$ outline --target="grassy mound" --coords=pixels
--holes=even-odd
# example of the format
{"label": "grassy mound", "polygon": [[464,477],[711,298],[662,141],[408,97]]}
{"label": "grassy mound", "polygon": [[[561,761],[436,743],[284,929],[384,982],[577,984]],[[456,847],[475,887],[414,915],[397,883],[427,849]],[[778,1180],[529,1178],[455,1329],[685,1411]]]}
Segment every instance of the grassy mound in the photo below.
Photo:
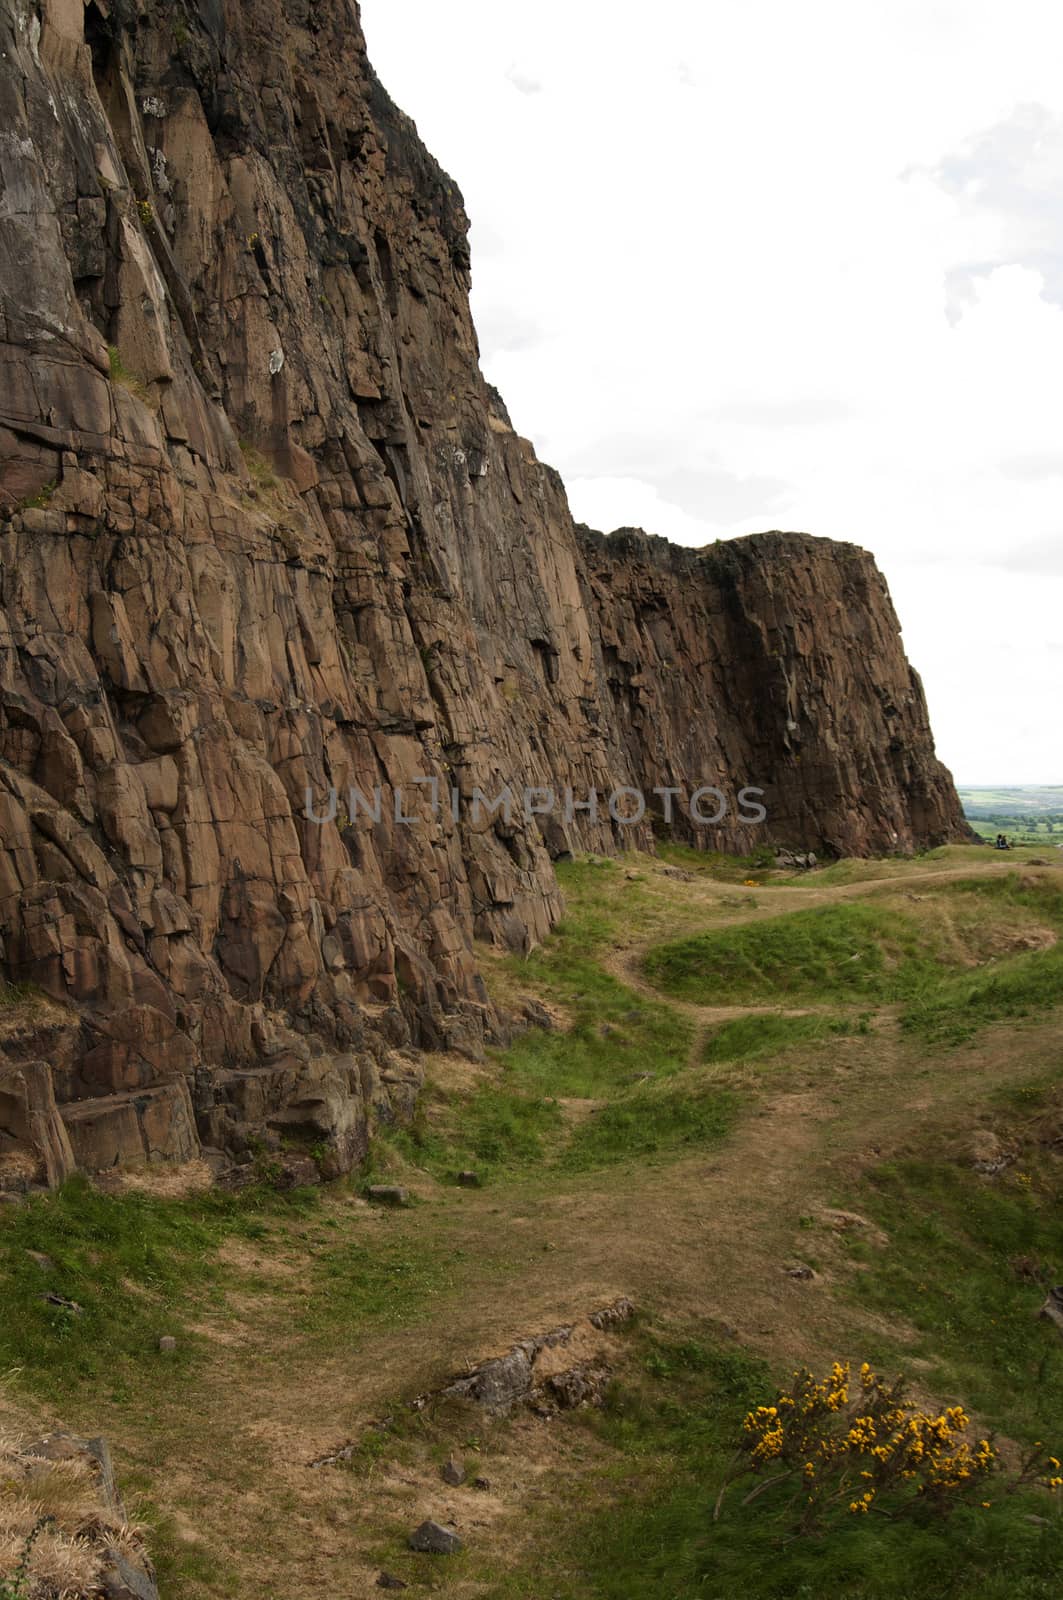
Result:
{"label": "grassy mound", "polygon": [[915,1013],[940,1001],[952,1011],[971,988],[983,997],[985,1017],[1017,1014],[1021,1007],[1055,1004],[1059,956],[1052,947],[1024,953],[1024,945],[1049,945],[1063,925],[1063,894],[1053,885],[1010,875],[1004,879],[951,883],[919,896],[879,895],[696,934],[658,946],[646,957],[645,972],[664,993],[703,1005],[909,1001]]}
{"label": "grassy mound", "polygon": [[786,1001],[827,1001],[895,998],[927,982],[935,972],[935,953],[931,942],[913,918],[876,903],[857,902],[798,912],[757,923],[708,931],[660,946],[647,956],[646,973],[665,993],[703,1005]]}
{"label": "grassy mound", "polygon": [[867,1018],[852,1019],[824,1013],[795,1016],[768,1013],[737,1018],[713,1030],[705,1043],[702,1059],[706,1064],[767,1059],[796,1046],[825,1042],[832,1038],[868,1031]]}

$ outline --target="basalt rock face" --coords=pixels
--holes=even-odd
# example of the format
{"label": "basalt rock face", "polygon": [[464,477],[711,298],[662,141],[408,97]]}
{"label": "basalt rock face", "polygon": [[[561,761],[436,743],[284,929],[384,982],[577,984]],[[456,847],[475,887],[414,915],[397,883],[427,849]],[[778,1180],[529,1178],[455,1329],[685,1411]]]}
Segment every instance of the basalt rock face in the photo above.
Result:
{"label": "basalt rock face", "polygon": [[[561,481],[519,436],[480,373],[468,302],[469,258],[462,198],[374,78],[350,0],[0,0],[0,934],[4,972],[70,1007],[61,1046],[20,1034],[0,1071],[20,1149],[34,1150],[31,1128],[50,1129],[38,1175],[220,1149],[308,1140],[337,1171],[359,1157],[373,1118],[404,1115],[417,1091],[416,1044],[478,1050],[495,1025],[475,969],[473,937],[529,948],[561,911],[551,860],[568,850],[651,843],[651,828],[565,808],[561,792],[719,784],[729,803],[718,825],[685,832],[717,848],[771,841],[838,852],[911,847],[963,835],[958,801],[934,754],[919,684],[906,664],[883,582],[863,551],[774,534],[692,554],[627,532],[607,540],[574,530]],[[757,829],[736,806],[742,785],[762,787],[769,820]],[[559,796],[550,814],[526,817],[519,796],[535,785]],[[472,805],[508,785],[518,793],[511,815]]]}
{"label": "basalt rock face", "polygon": [[[689,790],[691,774],[721,790],[698,801],[699,817],[711,817],[727,802],[726,847],[748,850],[767,839],[835,855],[902,852],[969,836],[949,774],[933,757],[933,739],[920,680],[905,657],[888,589],[870,554],[858,547],[800,535],[772,533],[718,543],[698,552],[631,529],[605,536],[578,529],[587,602],[595,614],[611,717],[631,782],[646,791],[658,784]],[[695,843],[713,830],[691,825],[687,809],[676,799],[674,827]],[[754,803],[764,808],[765,820],[754,826],[736,826]],[[762,792],[735,804],[744,785]]]}

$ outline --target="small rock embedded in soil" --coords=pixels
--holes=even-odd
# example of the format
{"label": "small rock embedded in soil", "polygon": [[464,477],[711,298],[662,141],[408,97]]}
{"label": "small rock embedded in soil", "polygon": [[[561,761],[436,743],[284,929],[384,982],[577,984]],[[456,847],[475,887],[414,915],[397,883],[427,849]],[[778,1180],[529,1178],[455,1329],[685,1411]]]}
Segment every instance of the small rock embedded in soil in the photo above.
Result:
{"label": "small rock embedded in soil", "polygon": [[160,1337],[158,1345],[159,1351],[163,1353],[171,1353],[177,1350],[177,1341],[175,1337],[167,1335]]}
{"label": "small rock embedded in soil", "polygon": [[409,1586],[405,1581],[383,1570],[378,1576],[376,1583],[377,1588],[389,1590],[406,1590]]}
{"label": "small rock embedded in soil", "polygon": [[490,1480],[484,1477],[477,1477],[472,1482],[472,1489],[484,1492],[491,1490],[491,1485]]}
{"label": "small rock embedded in soil", "polygon": [[41,1300],[45,1303],[67,1312],[74,1316],[83,1316],[83,1307],[78,1303],[63,1296],[50,1292],[41,1296]]}
{"label": "small rock embedded in soil", "polygon": [[812,1267],[804,1263],[793,1263],[785,1266],[783,1270],[790,1278],[801,1281],[814,1281],[818,1275]]}
{"label": "small rock embedded in soil", "polygon": [[406,1207],[409,1203],[409,1193],[404,1187],[387,1185],[372,1185],[367,1190],[367,1196],[370,1200],[379,1204],[388,1205],[396,1207]]}
{"label": "small rock embedded in soil", "polygon": [[55,1270],[55,1262],[47,1254],[33,1250],[27,1250],[26,1254],[42,1271],[51,1272]]}
{"label": "small rock embedded in soil", "polygon": [[458,1173],[458,1184],[463,1187],[472,1188],[477,1188],[481,1186],[481,1179],[479,1174],[474,1171],[469,1170]]}
{"label": "small rock embedded in soil", "polygon": [[464,1466],[452,1456],[444,1464],[441,1470],[441,1475],[444,1482],[451,1486],[459,1486],[464,1484],[467,1475]]}
{"label": "small rock embedded in soil", "polygon": [[416,1552],[444,1555],[449,1555],[455,1553],[462,1548],[462,1541],[457,1535],[439,1524],[429,1519],[422,1523],[410,1536],[408,1542],[410,1548]]}

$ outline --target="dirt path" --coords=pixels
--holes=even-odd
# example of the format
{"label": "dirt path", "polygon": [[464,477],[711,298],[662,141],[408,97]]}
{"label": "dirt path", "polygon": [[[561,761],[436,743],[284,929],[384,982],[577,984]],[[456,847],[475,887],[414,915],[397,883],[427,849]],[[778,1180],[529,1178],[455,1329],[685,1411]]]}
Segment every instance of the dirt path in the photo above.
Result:
{"label": "dirt path", "polygon": [[[411,1211],[381,1214],[339,1190],[324,1197],[325,1221],[355,1242],[386,1241],[430,1254],[443,1270],[421,1302],[402,1322],[339,1329],[330,1341],[300,1335],[296,1323],[306,1295],[307,1246],[296,1232],[249,1256],[247,1292],[206,1310],[201,1325],[208,1351],[173,1391],[160,1390],[132,1415],[127,1399],[100,1395],[69,1421],[112,1436],[123,1473],[149,1488],[185,1554],[224,1552],[231,1574],[178,1583],[177,1594],[309,1600],[323,1593],[371,1597],[380,1565],[373,1529],[415,1525],[422,1515],[453,1516],[473,1534],[491,1528],[492,1548],[501,1548],[540,1474],[556,1464],[565,1434],[519,1421],[491,1463],[492,1491],[440,1490],[437,1471],[389,1465],[368,1481],[338,1469],[311,1470],[307,1463],[360,1433],[398,1397],[435,1387],[445,1378],[527,1336],[575,1319],[622,1294],[681,1329],[710,1324],[773,1358],[819,1365],[838,1356],[859,1359],[873,1317],[833,1290],[844,1257],[825,1211],[843,1201],[858,1172],[919,1130],[970,1125],[971,1108],[992,1087],[1029,1078],[1063,1047],[1063,1016],[1034,1027],[987,1029],[971,1046],[927,1058],[907,1043],[888,1016],[868,1035],[841,1037],[796,1058],[781,1092],[767,1091],[723,1146],[686,1156],[574,1175],[547,1171],[475,1191],[438,1186],[426,1174],[409,1174],[420,1201]],[[778,891],[756,916],[1003,870],[995,863],[880,882]],[[606,968],[647,998],[664,999],[641,975],[642,943],[611,952]],[[805,1013],[778,1007],[702,1007],[671,1002],[699,1028],[754,1012]],[[784,1269],[813,1247],[821,1271],[812,1282],[796,1281]],[[482,1592],[459,1584],[445,1591],[457,1597]]]}

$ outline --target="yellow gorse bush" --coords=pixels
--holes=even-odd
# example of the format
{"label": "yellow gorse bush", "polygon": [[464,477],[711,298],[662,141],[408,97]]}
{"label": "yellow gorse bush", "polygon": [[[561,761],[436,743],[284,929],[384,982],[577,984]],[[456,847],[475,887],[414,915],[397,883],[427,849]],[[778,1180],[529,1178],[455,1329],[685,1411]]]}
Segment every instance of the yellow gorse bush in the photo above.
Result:
{"label": "yellow gorse bush", "polygon": [[[962,1406],[953,1406],[937,1414],[922,1411],[906,1398],[904,1379],[884,1380],[865,1362],[854,1380],[849,1363],[835,1362],[826,1376],[817,1380],[811,1372],[799,1368],[770,1405],[758,1406],[745,1416],[742,1439],[717,1501],[717,1517],[730,1482],[752,1474],[761,1479],[745,1496],[744,1505],[775,1485],[792,1484],[791,1499],[804,1529],[822,1523],[831,1512],[866,1517],[872,1510],[892,1516],[923,1506],[944,1513],[960,1501],[983,1501],[983,1481],[1002,1466],[990,1439],[969,1440],[970,1419]],[[1014,1484],[1036,1482],[1053,1490],[1063,1485],[1059,1461],[1038,1446],[1019,1472]]]}

